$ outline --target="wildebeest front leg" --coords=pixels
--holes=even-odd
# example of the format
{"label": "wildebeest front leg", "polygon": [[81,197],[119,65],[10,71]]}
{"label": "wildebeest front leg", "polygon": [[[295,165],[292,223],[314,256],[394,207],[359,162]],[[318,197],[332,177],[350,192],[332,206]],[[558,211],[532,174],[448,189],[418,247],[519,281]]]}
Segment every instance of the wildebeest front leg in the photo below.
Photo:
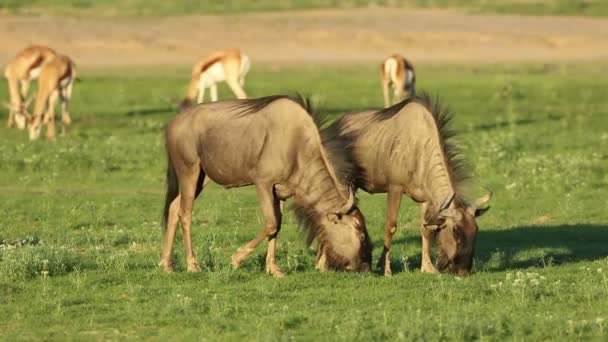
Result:
{"label": "wildebeest front leg", "polygon": [[435,232],[430,231],[421,224],[420,229],[422,240],[422,252],[421,273],[438,273],[437,269],[434,266],[431,259],[431,242],[434,238]]}
{"label": "wildebeest front leg", "polygon": [[281,226],[281,210],[279,201],[274,195],[272,191],[272,186],[263,186],[257,185],[256,187],[258,198],[263,214],[265,222],[265,229],[254,239],[249,242],[239,249],[232,257],[232,264],[234,268],[238,268],[244,259],[246,259],[253,251],[265,238],[269,238],[266,260],[266,271],[276,277],[281,277],[284,275],[280,270],[276,264],[276,258],[275,254],[276,248],[276,238]]}
{"label": "wildebeest front leg", "polygon": [[397,227],[397,219],[401,201],[403,191],[401,187],[393,186],[389,186],[387,193],[387,211],[385,231],[384,248],[378,263],[383,268],[384,276],[391,276],[392,274],[390,262],[391,262],[390,255],[390,251],[392,239]]}

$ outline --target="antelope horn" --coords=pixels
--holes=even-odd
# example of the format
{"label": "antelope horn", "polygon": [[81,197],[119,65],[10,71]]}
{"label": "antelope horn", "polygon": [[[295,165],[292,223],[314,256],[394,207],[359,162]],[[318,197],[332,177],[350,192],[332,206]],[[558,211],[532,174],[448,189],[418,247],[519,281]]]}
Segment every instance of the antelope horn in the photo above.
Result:
{"label": "antelope horn", "polygon": [[348,213],[353,206],[354,204],[354,195],[352,189],[349,188],[349,196],[347,201],[343,207],[341,208],[339,212],[343,214],[344,214]]}
{"label": "antelope horn", "polygon": [[447,197],[446,198],[439,208],[439,212],[440,212],[448,208],[451,204],[455,197],[455,193],[452,193],[452,195]]}

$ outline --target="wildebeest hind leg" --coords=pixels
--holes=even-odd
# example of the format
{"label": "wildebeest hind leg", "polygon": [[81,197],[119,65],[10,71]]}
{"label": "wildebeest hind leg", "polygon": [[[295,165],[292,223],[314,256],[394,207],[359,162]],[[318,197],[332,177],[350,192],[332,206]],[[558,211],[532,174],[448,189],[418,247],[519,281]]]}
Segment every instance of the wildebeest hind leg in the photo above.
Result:
{"label": "wildebeest hind leg", "polygon": [[[165,272],[172,272],[173,270],[171,258],[177,225],[179,220],[179,215],[181,199],[181,195],[178,195],[171,203],[169,209],[167,220],[167,224],[164,241],[163,250],[159,266],[161,266]],[[211,180],[201,171],[197,184],[195,194],[195,198],[198,197],[203,189],[208,183]]]}
{"label": "wildebeest hind leg", "polygon": [[254,239],[249,242],[239,249],[232,257],[232,264],[234,268],[238,268],[244,259],[266,238],[269,240],[266,261],[266,271],[276,277],[280,277],[284,276],[276,264],[276,238],[280,230],[282,218],[279,200],[275,197],[272,191],[272,186],[266,186],[256,185],[257,194],[264,217],[265,223],[265,229]]}
{"label": "wildebeest hind leg", "polygon": [[173,270],[171,259],[171,257],[176,230],[179,218],[178,212],[179,212],[181,197],[179,194],[171,203],[169,209],[167,220],[167,223],[164,240],[163,250],[159,266],[161,266],[165,272],[172,272]]}
{"label": "wildebeest hind leg", "polygon": [[187,272],[199,272],[201,269],[195,257],[192,246],[191,234],[192,216],[192,209],[197,190],[197,186],[200,182],[199,178],[202,172],[198,163],[196,163],[182,171],[178,178],[179,182],[180,200],[179,210],[178,212],[182,227],[184,250],[187,263]]}
{"label": "wildebeest hind leg", "polygon": [[397,218],[400,206],[403,190],[399,187],[390,186],[387,195],[387,212],[385,232],[384,247],[383,252],[378,262],[378,263],[383,270],[385,276],[391,276],[392,272],[390,262],[390,251],[392,239],[397,227]]}

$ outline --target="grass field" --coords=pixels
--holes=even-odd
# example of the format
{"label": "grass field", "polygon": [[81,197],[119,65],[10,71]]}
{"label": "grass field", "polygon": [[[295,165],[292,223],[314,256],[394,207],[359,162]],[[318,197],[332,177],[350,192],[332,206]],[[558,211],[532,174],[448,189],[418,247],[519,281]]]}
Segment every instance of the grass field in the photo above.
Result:
{"label": "grass field", "polygon": [[608,4],[602,0],[506,0],[498,1],[476,0],[320,0],[285,0],[281,1],[267,0],[248,1],[244,0],[206,1],[178,0],[170,1],[148,0],[3,0],[0,4],[0,12],[31,15],[48,14],[127,16],[159,16],[205,14],[223,14],[244,13],[255,11],[293,10],[323,8],[343,8],[383,6],[415,8],[456,8],[476,12],[533,15],[570,15],[603,16],[608,15]]}
{"label": "grass field", "polygon": [[[407,198],[403,203],[392,254],[393,278],[372,274],[317,273],[313,268],[314,254],[303,243],[290,214],[279,237],[279,264],[289,275],[279,281],[263,274],[264,245],[237,271],[230,269],[230,255],[263,228],[253,188],[225,190],[213,185],[206,189],[194,206],[194,248],[205,270],[199,274],[186,274],[179,233],[175,255],[177,273],[164,275],[157,268],[161,243],[160,219],[164,195],[165,160],[162,135],[164,124],[175,115],[168,100],[185,92],[188,69],[144,69],[123,74],[121,69],[81,71],[83,81],[75,85],[73,105],[73,130],[55,143],[29,143],[24,132],[0,128],[0,340],[47,339],[149,339],[348,340],[394,339],[409,340],[605,340],[608,335],[608,196],[608,118],[606,65],[542,65],[459,67],[421,65],[417,69],[418,87],[439,93],[455,112],[455,125],[476,173],[469,192],[479,196],[485,184],[495,192],[491,210],[481,219],[474,276],[421,275],[417,206]],[[255,67],[250,74],[246,88],[251,96],[258,96],[296,90],[314,95],[333,117],[348,111],[381,105],[381,96],[376,66],[358,68],[312,67],[273,70]],[[385,204],[383,195],[358,194],[375,245],[374,260],[380,255]],[[0,93],[5,99],[6,83],[1,82]],[[229,93],[223,86],[220,99]]]}

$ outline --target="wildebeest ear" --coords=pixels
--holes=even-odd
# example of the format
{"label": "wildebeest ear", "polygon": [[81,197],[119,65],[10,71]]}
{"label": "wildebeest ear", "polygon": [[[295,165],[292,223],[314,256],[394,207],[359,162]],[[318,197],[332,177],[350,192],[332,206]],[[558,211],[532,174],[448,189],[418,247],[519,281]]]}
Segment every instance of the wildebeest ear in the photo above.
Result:
{"label": "wildebeest ear", "polygon": [[484,208],[477,208],[474,213],[474,216],[477,217],[481,216],[490,209],[490,206],[488,206]]}

